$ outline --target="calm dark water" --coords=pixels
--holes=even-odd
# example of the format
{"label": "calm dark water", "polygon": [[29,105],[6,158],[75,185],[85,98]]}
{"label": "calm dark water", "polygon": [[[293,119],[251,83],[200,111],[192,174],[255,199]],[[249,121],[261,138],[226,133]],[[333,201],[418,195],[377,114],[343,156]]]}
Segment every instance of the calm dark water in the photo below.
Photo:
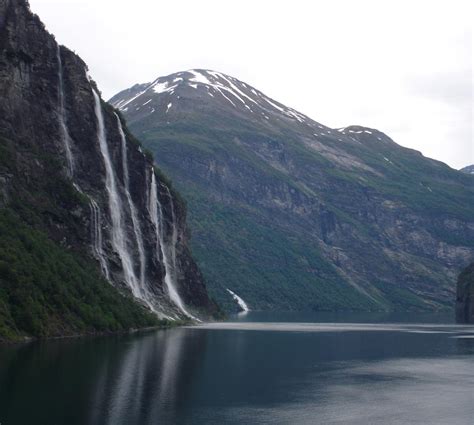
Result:
{"label": "calm dark water", "polygon": [[0,348],[0,421],[1,425],[176,424],[414,424],[473,425],[474,418],[474,327],[462,327],[451,324],[449,316],[418,316],[282,314],[250,313],[233,319],[232,323],[214,324],[116,337],[105,337],[56,341]]}

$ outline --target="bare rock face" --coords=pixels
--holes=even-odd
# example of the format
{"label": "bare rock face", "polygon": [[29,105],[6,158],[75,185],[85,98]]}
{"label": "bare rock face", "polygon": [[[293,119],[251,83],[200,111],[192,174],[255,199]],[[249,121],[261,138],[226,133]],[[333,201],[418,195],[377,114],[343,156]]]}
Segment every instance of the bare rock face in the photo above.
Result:
{"label": "bare rock face", "polygon": [[139,144],[129,133],[119,113],[100,99],[98,88],[88,75],[87,66],[78,56],[63,46],[59,46],[53,36],[48,33],[38,17],[31,12],[26,0],[0,0],[0,138],[3,158],[0,163],[0,208],[11,210],[29,225],[46,233],[49,238],[65,250],[86,256],[109,282],[122,293],[132,295],[136,301],[162,318],[174,319],[208,317],[216,311],[216,306],[209,300],[202,276],[188,249],[186,225],[186,209],[182,200],[155,168],[151,157],[143,152]]}
{"label": "bare rock face", "polygon": [[136,85],[119,93],[110,100],[124,115],[131,131],[154,153],[157,162],[172,179],[188,201],[194,251],[214,297],[231,309],[235,304],[226,289],[234,291],[255,309],[376,310],[431,310],[453,308],[455,296],[454,280],[458,270],[474,258],[474,176],[451,169],[443,163],[423,157],[419,152],[401,147],[381,131],[361,126],[330,128],[278,102],[246,83],[219,72],[195,69],[161,77],[150,83]]}
{"label": "bare rock face", "polygon": [[461,272],[458,278],[457,287],[456,310],[456,318],[459,323],[474,323],[474,263],[472,263]]}

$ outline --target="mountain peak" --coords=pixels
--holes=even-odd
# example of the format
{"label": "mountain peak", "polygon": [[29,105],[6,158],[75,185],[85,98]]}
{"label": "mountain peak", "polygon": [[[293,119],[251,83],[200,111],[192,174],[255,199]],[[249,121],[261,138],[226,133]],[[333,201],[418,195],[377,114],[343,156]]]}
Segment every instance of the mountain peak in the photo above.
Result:
{"label": "mountain peak", "polygon": [[474,175],[474,164],[467,166],[459,170],[462,172],[468,174]]}
{"label": "mountain peak", "polygon": [[[472,212],[469,202],[472,192],[466,177],[452,171],[445,165],[422,157],[418,152],[399,146],[389,137],[374,128],[354,125],[336,129],[320,124],[303,114],[272,99],[248,84],[220,72],[200,69],[192,69],[160,78],[133,91],[122,91],[110,101],[122,110],[133,133],[143,141],[188,200],[194,218],[191,224],[199,260],[204,268],[213,295],[222,303],[233,307],[235,303],[226,288],[239,295],[255,309],[277,308],[339,308],[343,299],[354,308],[383,309],[397,307],[409,298],[409,308],[432,309],[450,305],[454,287],[446,288],[450,273],[472,255],[468,225]],[[275,269],[275,258],[285,259],[280,270]],[[336,286],[344,296],[328,296]]]}
{"label": "mountain peak", "polygon": [[[147,99],[155,94],[159,95],[166,94],[177,99],[186,92],[191,93],[196,90],[196,94],[202,95],[223,100],[235,108],[240,107],[245,108],[249,111],[252,111],[251,106],[258,106],[259,100],[267,97],[247,84],[233,77],[217,71],[202,69],[190,69],[165,76],[159,77],[151,83],[139,84],[113,97],[110,101],[115,107],[123,111],[133,106],[137,107],[139,102],[134,102],[140,99]],[[274,107],[283,108],[283,105],[274,105]]]}
{"label": "mountain peak", "polygon": [[150,83],[138,84],[117,94],[109,100],[112,105],[127,114],[128,121],[132,122],[146,118],[161,121],[170,122],[177,118],[178,111],[190,112],[189,108],[193,108],[195,113],[201,113],[194,107],[197,101],[201,111],[207,110],[237,116],[247,122],[268,127],[291,127],[311,138],[330,140],[337,142],[359,143],[364,141],[368,136],[372,136],[380,141],[391,141],[392,140],[379,131],[372,128],[355,125],[339,128],[332,128],[315,121],[302,113],[271,98],[250,85],[224,73],[206,69],[189,69],[158,78]]}
{"label": "mountain peak", "polygon": [[333,129],[316,122],[305,115],[292,108],[288,107],[264,94],[250,85],[224,73],[205,69],[190,69],[158,78],[150,83],[136,85],[115,95],[109,101],[113,106],[128,114],[130,120],[134,121],[135,117],[142,119],[145,115],[159,114],[173,112],[181,107],[185,108],[186,101],[199,101],[201,109],[208,106],[212,109],[225,110],[232,114],[238,114],[249,122],[271,123],[276,121],[288,124],[305,125],[313,130],[316,135],[327,135],[333,133]]}

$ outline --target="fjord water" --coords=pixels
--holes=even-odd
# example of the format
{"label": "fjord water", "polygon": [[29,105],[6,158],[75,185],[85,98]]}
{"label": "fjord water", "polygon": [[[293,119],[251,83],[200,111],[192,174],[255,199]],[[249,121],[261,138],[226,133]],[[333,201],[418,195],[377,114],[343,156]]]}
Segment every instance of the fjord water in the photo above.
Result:
{"label": "fjord water", "polygon": [[5,424],[114,424],[424,424],[472,424],[474,415],[474,326],[458,326],[450,323],[450,316],[408,316],[307,314],[309,315],[250,313],[229,322],[119,336],[57,340],[0,348],[0,423]]}

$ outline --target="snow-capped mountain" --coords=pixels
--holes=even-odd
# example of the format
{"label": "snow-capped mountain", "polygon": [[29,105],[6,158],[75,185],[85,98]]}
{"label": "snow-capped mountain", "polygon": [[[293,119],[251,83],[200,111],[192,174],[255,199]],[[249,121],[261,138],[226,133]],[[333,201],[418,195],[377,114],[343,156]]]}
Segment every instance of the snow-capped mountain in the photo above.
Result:
{"label": "snow-capped mountain", "polygon": [[[171,118],[178,101],[181,108],[188,106],[195,106],[194,102],[212,99],[213,106],[252,116],[252,120],[259,121],[264,125],[269,121],[285,121],[289,123],[294,122],[302,125],[315,136],[340,139],[344,136],[350,136],[363,133],[372,134],[375,130],[353,126],[345,128],[335,129],[322,125],[303,114],[274,100],[247,84],[235,78],[219,72],[209,70],[195,69],[169,75],[164,77],[160,77],[151,83],[138,84],[127,90],[122,91],[108,101],[126,115],[129,122],[142,119],[151,116],[155,117],[163,115]],[[379,138],[384,134],[377,132]]]}
{"label": "snow-capped mountain", "polygon": [[474,191],[470,177],[451,169],[443,163],[426,158],[419,152],[401,147],[381,131],[361,126],[330,128],[273,99],[246,83],[219,72],[197,69],[176,73],[120,92],[109,101],[124,115],[132,131],[154,155],[157,162],[173,180],[188,202],[194,243],[193,249],[208,282],[211,294],[229,309],[237,305],[228,290],[240,295],[250,309],[435,309],[453,306],[456,273],[474,257]]}
{"label": "snow-capped mountain", "polygon": [[[271,99],[252,87],[230,76],[218,72],[207,70],[190,70],[159,78],[150,84],[137,85],[114,97],[110,101],[115,107],[124,112],[142,111],[142,113],[153,113],[157,111],[157,106],[163,108],[167,114],[175,102],[179,101],[182,94],[190,88],[195,90],[195,99],[208,96],[212,98],[223,106],[234,108],[243,108],[262,120],[270,120],[269,115],[283,116],[289,119],[294,119],[301,123],[315,124],[306,116]],[[161,102],[157,104],[151,101],[154,94],[166,94],[167,96],[160,97]],[[325,127],[316,124],[316,128],[325,129]]]}

